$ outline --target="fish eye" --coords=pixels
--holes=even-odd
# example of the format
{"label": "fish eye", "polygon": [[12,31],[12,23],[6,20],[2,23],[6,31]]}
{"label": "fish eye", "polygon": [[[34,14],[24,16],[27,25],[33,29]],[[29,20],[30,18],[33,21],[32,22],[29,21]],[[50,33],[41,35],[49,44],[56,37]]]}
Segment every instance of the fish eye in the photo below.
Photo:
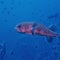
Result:
{"label": "fish eye", "polygon": [[20,26],[22,25],[18,25],[18,28],[22,27]]}

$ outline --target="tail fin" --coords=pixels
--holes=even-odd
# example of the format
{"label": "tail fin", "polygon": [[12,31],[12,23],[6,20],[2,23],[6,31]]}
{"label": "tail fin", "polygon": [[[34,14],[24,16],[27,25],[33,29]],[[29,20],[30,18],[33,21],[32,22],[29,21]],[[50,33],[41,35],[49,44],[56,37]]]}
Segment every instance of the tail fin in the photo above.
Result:
{"label": "tail fin", "polygon": [[[48,36],[47,39],[47,40],[50,44],[52,42],[54,37],[52,37]],[[60,39],[60,34],[57,34],[56,37]]]}

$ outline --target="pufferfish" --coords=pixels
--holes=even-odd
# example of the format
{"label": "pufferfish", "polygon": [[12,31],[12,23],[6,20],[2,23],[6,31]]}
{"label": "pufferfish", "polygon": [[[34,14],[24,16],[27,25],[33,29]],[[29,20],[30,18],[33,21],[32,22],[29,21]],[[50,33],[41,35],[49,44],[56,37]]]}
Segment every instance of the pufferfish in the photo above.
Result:
{"label": "pufferfish", "polygon": [[55,37],[56,37],[60,38],[60,34],[59,34],[55,32],[54,31],[54,25],[51,25],[50,28],[48,28],[45,26],[39,23],[31,22],[22,22],[24,23],[20,23],[15,26],[16,31],[20,33],[26,34],[35,35],[46,36],[47,38],[47,39],[48,42],[52,42],[52,38]]}

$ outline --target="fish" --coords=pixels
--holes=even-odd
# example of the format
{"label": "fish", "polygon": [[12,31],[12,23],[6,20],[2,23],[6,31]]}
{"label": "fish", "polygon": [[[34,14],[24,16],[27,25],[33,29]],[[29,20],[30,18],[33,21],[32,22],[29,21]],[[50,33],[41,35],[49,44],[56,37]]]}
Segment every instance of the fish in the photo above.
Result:
{"label": "fish", "polygon": [[52,42],[53,37],[57,37],[60,38],[60,34],[59,34],[55,32],[54,33],[54,28],[57,28],[53,25],[52,24],[49,28],[44,25],[40,23],[32,22],[24,22],[20,23],[15,26],[15,30],[20,33],[33,35],[46,36],[47,37],[47,41],[50,42]]}

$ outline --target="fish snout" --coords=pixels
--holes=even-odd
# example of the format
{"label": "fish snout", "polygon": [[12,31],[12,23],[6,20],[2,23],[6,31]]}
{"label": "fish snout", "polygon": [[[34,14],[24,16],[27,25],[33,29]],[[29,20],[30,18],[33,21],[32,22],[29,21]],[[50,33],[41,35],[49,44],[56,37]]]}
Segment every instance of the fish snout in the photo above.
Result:
{"label": "fish snout", "polygon": [[17,32],[21,32],[21,26],[20,25],[16,25],[14,28]]}
{"label": "fish snout", "polygon": [[17,32],[21,32],[22,31],[18,28],[16,27],[14,28]]}

